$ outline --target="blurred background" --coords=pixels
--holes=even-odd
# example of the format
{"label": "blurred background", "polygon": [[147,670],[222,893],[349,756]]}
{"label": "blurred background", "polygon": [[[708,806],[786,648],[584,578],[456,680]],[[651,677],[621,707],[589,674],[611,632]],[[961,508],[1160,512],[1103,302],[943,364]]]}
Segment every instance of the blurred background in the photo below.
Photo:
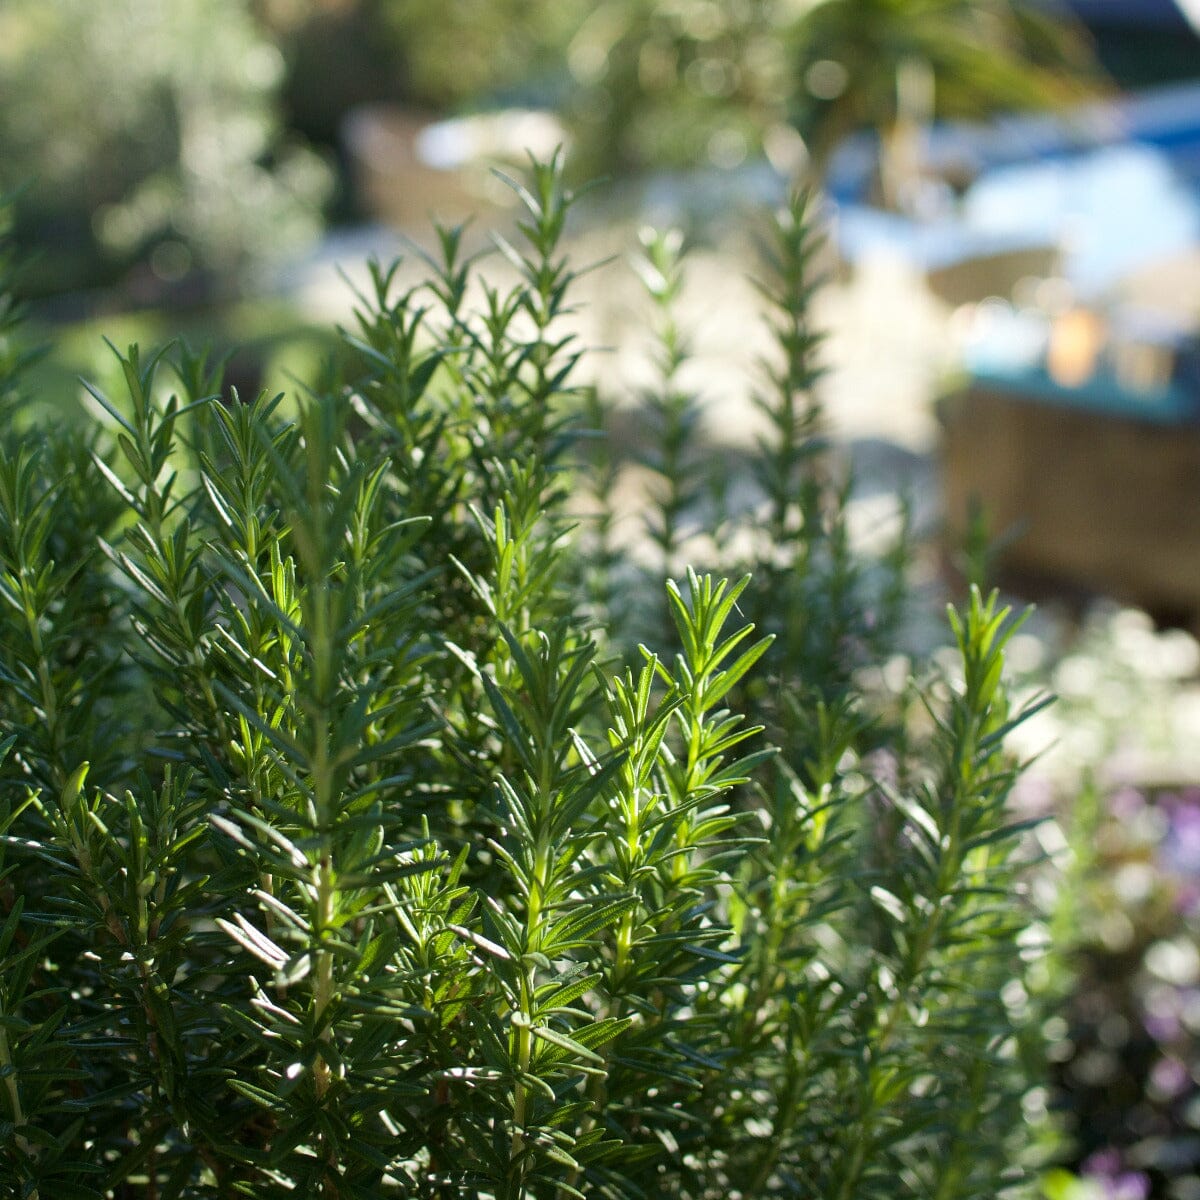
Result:
{"label": "blurred background", "polygon": [[112,364],[100,340],[153,342],[176,333],[234,351],[231,380],[244,390],[309,374],[330,346],[329,324],[347,316],[367,256],[411,255],[406,237],[429,244],[429,218],[473,221],[475,245],[512,220],[509,191],[491,172],[565,145],[573,181],[605,180],[577,209],[577,261],[618,260],[582,279],[580,326],[597,386],[636,423],[646,347],[642,289],[625,261],[644,223],[682,228],[691,247],[679,321],[693,334],[689,384],[704,403],[705,439],[735,456],[757,433],[745,399],[757,356],[767,348],[753,285],[755,216],[800,184],[818,189],[828,243],[815,319],[828,331],[823,397],[833,439],[855,469],[856,535],[869,540],[894,518],[901,492],[910,495],[926,548],[921,585],[935,595],[971,562],[1041,609],[1014,644],[1013,665],[1030,688],[1049,685],[1062,697],[1024,736],[1038,759],[1024,781],[1020,803],[1057,814],[1063,876],[1038,898],[1056,939],[1061,1003],[1046,1018],[1054,1085],[1030,1101],[1030,1119],[1060,1130],[1050,1200],[1200,1200],[1200,491],[1200,0],[168,0],[4,0],[0,7],[0,175],[34,332],[54,347],[36,369],[37,392],[69,417],[80,412],[79,374],[103,381]]}

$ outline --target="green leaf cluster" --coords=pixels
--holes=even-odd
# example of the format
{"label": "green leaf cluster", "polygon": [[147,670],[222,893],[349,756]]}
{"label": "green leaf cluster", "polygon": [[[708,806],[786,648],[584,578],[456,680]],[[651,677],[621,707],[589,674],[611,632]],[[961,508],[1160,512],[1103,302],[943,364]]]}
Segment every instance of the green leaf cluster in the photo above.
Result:
{"label": "green leaf cluster", "polygon": [[[923,690],[924,733],[884,714],[859,681],[879,643],[855,637],[876,578],[843,538],[845,490],[813,467],[807,221],[801,203],[777,231],[779,367],[763,406],[770,419],[758,469],[771,510],[771,566],[669,579],[656,647],[629,644],[587,596],[587,540],[570,529],[575,427],[598,403],[572,383],[579,351],[562,326],[572,274],[559,243],[572,198],[554,161],[515,185],[526,212],[515,240],[500,242],[516,281],[505,289],[478,280],[459,229],[441,229],[427,284],[401,293],[396,270],[376,267],[338,360],[294,403],[222,389],[220,364],[185,347],[118,353],[125,394],[92,393],[99,419],[88,432],[43,427],[0,443],[0,1181],[19,1198],[381,1197],[606,1198],[993,1196],[1020,1180],[1020,904],[1004,736],[1013,723],[1001,679],[1007,614],[977,593],[953,619],[962,677]],[[4,358],[5,431],[23,397],[18,358]]]}

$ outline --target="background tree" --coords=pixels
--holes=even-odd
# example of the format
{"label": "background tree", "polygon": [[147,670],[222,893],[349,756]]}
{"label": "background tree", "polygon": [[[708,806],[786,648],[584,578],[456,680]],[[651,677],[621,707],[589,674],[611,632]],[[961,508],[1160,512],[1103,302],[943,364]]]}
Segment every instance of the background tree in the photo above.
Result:
{"label": "background tree", "polygon": [[1086,37],[1061,12],[1015,0],[815,0],[788,30],[795,85],[792,93],[793,117],[809,151],[812,176],[822,179],[835,149],[848,134],[865,127],[879,134],[881,196],[886,204],[897,204],[913,164],[915,137],[935,117],[976,117],[997,111],[1053,106],[1082,98],[1098,79]]}
{"label": "background tree", "polygon": [[38,274],[28,284],[46,292],[110,282],[144,259],[159,281],[171,282],[197,267],[228,273],[315,237],[330,180],[320,160],[284,138],[275,98],[284,72],[283,57],[253,20],[245,0],[116,0],[100,5],[84,0],[9,0],[0,10],[0,91],[5,117],[0,133],[0,193],[19,188],[14,227],[18,243],[42,248]]}

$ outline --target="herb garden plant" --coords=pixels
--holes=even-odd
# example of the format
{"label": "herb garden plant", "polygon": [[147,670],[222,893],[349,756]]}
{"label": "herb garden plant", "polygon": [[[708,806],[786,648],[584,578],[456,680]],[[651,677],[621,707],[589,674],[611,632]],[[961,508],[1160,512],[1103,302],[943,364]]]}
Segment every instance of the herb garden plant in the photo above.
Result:
{"label": "herb garden plant", "polygon": [[573,274],[558,248],[570,202],[556,164],[533,165],[517,242],[500,241],[519,281],[475,288],[460,229],[441,230],[428,284],[405,293],[378,267],[337,362],[295,398],[222,391],[220,364],[185,348],[120,354],[126,394],[92,393],[99,419],[87,430],[39,426],[25,410],[12,300],[1,310],[0,603],[0,1181],[5,1195],[42,1200],[207,1197],[438,1198],[993,1197],[1024,1181],[1022,1027],[1026,1012],[1017,835],[1004,806],[1016,769],[1004,740],[1013,723],[1001,677],[1008,615],[976,592],[951,618],[961,671],[895,696],[872,684],[901,620],[906,546],[879,561],[855,553],[845,530],[846,489],[824,456],[812,389],[818,340],[808,325],[810,222],[799,200],[776,226],[769,298],[780,350],[757,402],[767,421],[756,465],[762,512],[722,515],[713,544],[752,547],[688,569],[682,531],[700,510],[692,400],[677,389],[682,342],[671,318],[677,247],[652,240],[647,278],[661,315],[663,388],[651,401],[645,453],[657,479],[650,529],[669,579],[614,552],[611,515],[573,529],[572,494],[616,469],[578,431],[604,422],[603,404],[572,383],[579,352],[561,326]]}

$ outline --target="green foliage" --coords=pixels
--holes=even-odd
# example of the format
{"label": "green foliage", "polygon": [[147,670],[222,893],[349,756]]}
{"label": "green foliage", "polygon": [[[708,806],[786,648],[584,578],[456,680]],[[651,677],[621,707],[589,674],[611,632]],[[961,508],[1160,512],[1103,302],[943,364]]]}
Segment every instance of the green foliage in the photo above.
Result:
{"label": "green foliage", "polygon": [[653,651],[589,620],[580,587],[587,574],[566,508],[574,421],[597,404],[571,384],[578,351],[559,327],[573,275],[558,246],[570,200],[556,163],[531,168],[518,240],[500,242],[517,279],[469,308],[460,229],[442,229],[428,285],[396,295],[394,271],[377,268],[341,357],[283,419],[279,397],[222,392],[220,365],[186,348],[118,353],[124,394],[92,393],[104,419],[85,438],[51,427],[5,443],[0,460],[0,733],[0,1181],[19,1197],[542,1197],[992,1197],[1021,1179],[1018,842],[1004,803],[1016,770],[1004,742],[1013,723],[1001,678],[1009,615],[977,592],[951,617],[961,674],[923,689],[924,727],[903,727],[860,682],[888,625],[857,612],[878,591],[877,565],[858,559],[845,535],[845,489],[813,468],[807,230],[802,202],[779,228],[776,301],[783,362],[763,403],[771,420],[759,467],[779,540],[763,578],[688,572],[664,585],[671,626]]}
{"label": "green foliage", "polygon": [[390,34],[403,67],[408,89],[415,100],[428,105],[449,106],[473,101],[498,90],[537,87],[540,76],[560,63],[562,51],[588,8],[578,0],[560,0],[559,4],[527,0],[463,0],[450,6],[431,0],[375,0],[381,26]]}
{"label": "green foliage", "polygon": [[192,267],[230,271],[277,251],[301,245],[315,234],[328,182],[322,165],[311,155],[283,144],[274,98],[283,74],[283,59],[257,28],[246,0],[173,0],[169,7],[152,0],[7,0],[0,12],[0,90],[8,99],[0,146],[0,190],[23,186],[16,212],[21,242],[42,247],[43,258],[34,282],[41,292],[96,285],[123,273],[135,261],[147,261],[158,278],[171,282]]}
{"label": "green foliage", "polygon": [[572,112],[591,169],[705,162],[729,167],[764,149],[787,169],[795,165],[795,130],[803,140],[814,179],[822,178],[833,150],[849,135],[864,128],[881,134],[885,157],[904,122],[1051,105],[1080,97],[1095,74],[1088,46],[1065,13],[1005,0],[828,0],[794,3],[763,0],[666,5],[646,0],[607,0],[597,5],[568,47],[567,57],[579,93]]}
{"label": "green foliage", "polygon": [[[887,158],[907,122],[1058,104],[1080,98],[1098,77],[1087,39],[1064,8],[1001,0],[695,0],[683,4],[644,0],[468,1],[448,7],[423,0],[384,0],[382,10],[400,35],[399,48],[416,95],[429,103],[462,103],[521,86],[558,104],[576,136],[580,170],[585,174],[713,164],[734,167],[764,150],[787,172],[798,166],[797,131],[819,180],[836,145],[858,129],[878,132]],[[892,184],[890,163],[883,162],[885,189]]]}
{"label": "green foliage", "polygon": [[926,122],[935,117],[973,117],[993,111],[1051,106],[1079,99],[1098,77],[1086,39],[1063,9],[998,0],[828,0],[814,6],[793,29],[794,66],[805,87],[796,93],[795,119],[817,165],[825,164],[836,145],[850,130],[866,127],[878,132],[882,142],[885,199],[897,199],[887,191],[904,181],[889,178],[888,155],[901,149],[895,144],[912,122]]}

